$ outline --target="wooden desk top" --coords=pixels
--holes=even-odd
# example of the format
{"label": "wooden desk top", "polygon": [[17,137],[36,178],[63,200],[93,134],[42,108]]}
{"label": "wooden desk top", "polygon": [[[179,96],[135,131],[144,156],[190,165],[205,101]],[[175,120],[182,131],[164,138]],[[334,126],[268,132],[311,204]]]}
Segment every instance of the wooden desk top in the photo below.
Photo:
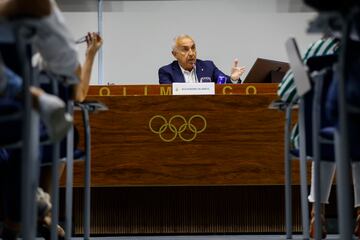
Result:
{"label": "wooden desk top", "polygon": [[[100,85],[92,85],[89,90],[88,96],[145,96],[172,95],[172,89],[171,85]],[[276,94],[278,84],[262,84],[256,83],[258,84],[233,84],[215,85],[215,89],[216,95],[249,95],[262,94],[260,95],[268,94],[272,95]]]}

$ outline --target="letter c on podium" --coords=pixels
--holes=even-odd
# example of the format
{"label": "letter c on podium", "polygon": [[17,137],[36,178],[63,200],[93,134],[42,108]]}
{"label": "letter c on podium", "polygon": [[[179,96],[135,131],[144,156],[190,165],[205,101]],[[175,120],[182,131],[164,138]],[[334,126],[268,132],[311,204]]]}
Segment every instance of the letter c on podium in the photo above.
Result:
{"label": "letter c on podium", "polygon": [[[227,86],[223,87],[223,95],[230,94],[231,95],[232,94],[231,89],[232,91],[232,87],[230,86]],[[230,89],[230,92],[228,93],[225,92],[227,91],[225,90]]]}

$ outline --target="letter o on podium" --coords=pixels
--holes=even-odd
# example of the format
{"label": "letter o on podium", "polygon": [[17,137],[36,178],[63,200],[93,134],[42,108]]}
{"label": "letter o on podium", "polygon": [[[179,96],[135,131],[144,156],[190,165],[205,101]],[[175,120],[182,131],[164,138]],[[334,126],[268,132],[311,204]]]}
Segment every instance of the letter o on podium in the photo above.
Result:
{"label": "letter o on podium", "polygon": [[110,89],[107,87],[101,87],[99,90],[99,95],[102,96],[110,96]]}
{"label": "letter o on podium", "polygon": [[250,95],[250,89],[252,89],[252,91],[251,95],[256,95],[257,94],[257,90],[255,86],[249,86],[247,87],[245,93],[246,91],[246,95]]}

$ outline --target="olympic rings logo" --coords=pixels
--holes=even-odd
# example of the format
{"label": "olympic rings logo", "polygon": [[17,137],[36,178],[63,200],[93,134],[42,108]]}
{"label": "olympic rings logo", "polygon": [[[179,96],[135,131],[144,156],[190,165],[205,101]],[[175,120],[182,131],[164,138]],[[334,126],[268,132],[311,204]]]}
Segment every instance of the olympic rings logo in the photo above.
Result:
{"label": "olympic rings logo", "polygon": [[[207,122],[205,118],[201,115],[194,115],[187,121],[184,116],[179,115],[175,115],[170,118],[169,121],[162,115],[155,115],[150,119],[149,124],[150,129],[153,133],[158,134],[161,139],[166,142],[171,142],[175,140],[178,135],[181,140],[188,142],[191,142],[196,138],[198,134],[202,133],[207,127]],[[200,119],[202,126],[199,130],[193,123],[195,119]],[[156,120],[162,120],[162,125],[155,129],[153,121]],[[181,124],[174,124],[180,120]],[[164,133],[171,133],[169,137]],[[186,136],[190,134],[190,137]]]}

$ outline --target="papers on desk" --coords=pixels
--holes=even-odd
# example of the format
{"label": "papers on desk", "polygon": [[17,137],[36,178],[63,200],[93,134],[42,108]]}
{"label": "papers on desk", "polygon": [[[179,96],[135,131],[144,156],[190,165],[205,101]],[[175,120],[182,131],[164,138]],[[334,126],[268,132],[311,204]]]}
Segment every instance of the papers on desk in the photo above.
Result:
{"label": "papers on desk", "polygon": [[211,82],[207,83],[173,83],[172,86],[172,94],[175,95],[215,95],[215,83]]}

